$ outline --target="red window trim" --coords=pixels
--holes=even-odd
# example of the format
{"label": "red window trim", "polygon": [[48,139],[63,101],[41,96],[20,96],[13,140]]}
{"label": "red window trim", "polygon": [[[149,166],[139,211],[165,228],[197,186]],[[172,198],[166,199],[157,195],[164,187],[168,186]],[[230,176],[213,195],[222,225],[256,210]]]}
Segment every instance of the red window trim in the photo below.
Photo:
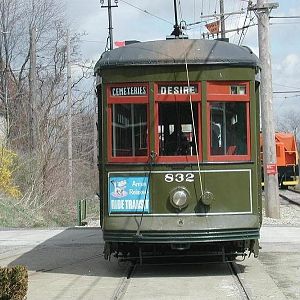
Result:
{"label": "red window trim", "polygon": [[198,93],[192,94],[163,94],[163,95],[158,93],[158,86],[163,84],[172,86],[181,85],[187,85],[187,82],[160,82],[154,84],[154,88],[155,102],[159,101],[160,102],[164,101],[169,102],[175,102],[173,101],[181,102],[185,102],[190,101],[190,97],[192,102],[196,102],[201,101],[201,94],[202,96],[201,89],[201,82],[190,82],[190,85],[197,85],[198,89]]}
{"label": "red window trim", "polygon": [[[106,89],[107,93],[107,102],[108,104],[107,109],[108,123],[107,130],[107,134],[108,140],[107,138],[108,145],[107,149],[108,153],[108,162],[117,163],[144,163],[148,162],[149,158],[150,141],[149,113],[150,115],[149,106],[149,83],[121,83],[119,84],[108,84]],[[147,156],[116,156],[116,157],[112,155],[112,104],[147,104],[147,127],[148,131],[147,142]],[[135,87],[140,86],[146,86],[147,92],[145,96],[112,96],[110,92],[112,87],[124,87],[128,87],[133,86]]]}
{"label": "red window trim", "polygon": [[[211,146],[211,134],[210,111],[211,107],[210,103],[213,102],[212,100],[211,102],[207,102],[207,122],[208,134],[207,153],[208,161],[211,162],[220,162],[241,161],[249,161],[251,157],[250,149],[251,151],[250,142],[250,102],[246,102],[246,107],[247,125],[246,123],[247,129],[247,154],[245,155],[211,155],[210,153],[211,149],[210,144]],[[229,101],[219,100],[219,102],[231,102],[233,101]]]}
{"label": "red window trim", "polygon": [[[207,156],[209,162],[216,162],[239,161],[249,161],[251,157],[250,136],[250,81],[209,81],[205,84],[207,84],[207,125],[208,133]],[[210,102],[246,102],[247,130],[247,155],[210,155],[211,147],[210,149],[211,142],[211,138],[210,134],[211,130],[210,121]],[[230,94],[230,87],[235,85],[238,86],[242,85],[246,86],[246,94]],[[224,89],[228,92],[229,93],[224,93]]]}
{"label": "red window trim", "polygon": [[[159,153],[159,134],[157,129],[159,125],[158,114],[158,104],[166,101],[155,101],[155,110],[154,114],[155,122],[155,152],[157,153],[156,162],[161,163],[175,163],[179,162],[186,163],[197,162],[197,155],[189,156],[160,156]],[[200,135],[201,137],[201,102],[199,99],[197,104],[198,110],[198,124],[196,125],[198,128],[198,136],[197,135],[198,146],[199,160],[202,161],[202,145],[201,138],[199,138]],[[175,101],[167,101],[168,102],[177,102]],[[187,101],[179,101],[182,102],[189,102]]]}
{"label": "red window trim", "polygon": [[[250,97],[249,90],[250,92],[250,83],[245,81],[224,81],[220,82],[214,81],[208,81],[207,84],[207,101],[236,101],[240,102],[245,101],[249,101]],[[230,87],[234,85],[240,86],[242,85],[246,86],[246,94],[230,94]],[[228,87],[228,93],[222,93],[222,88],[225,88],[223,87]]]}

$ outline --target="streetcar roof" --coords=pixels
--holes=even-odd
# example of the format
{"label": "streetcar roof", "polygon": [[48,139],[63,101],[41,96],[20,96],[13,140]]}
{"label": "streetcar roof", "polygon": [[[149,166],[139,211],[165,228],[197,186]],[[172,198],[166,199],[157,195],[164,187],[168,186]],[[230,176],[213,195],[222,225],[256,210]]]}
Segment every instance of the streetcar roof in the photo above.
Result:
{"label": "streetcar roof", "polygon": [[117,67],[128,66],[155,65],[177,65],[181,64],[208,65],[228,65],[247,66],[254,67],[259,66],[259,61],[257,57],[248,47],[244,47],[222,41],[214,40],[192,39],[176,39],[174,40],[166,40],[143,42],[131,44],[126,46],[107,51],[102,54],[95,67],[95,73],[102,69]]}

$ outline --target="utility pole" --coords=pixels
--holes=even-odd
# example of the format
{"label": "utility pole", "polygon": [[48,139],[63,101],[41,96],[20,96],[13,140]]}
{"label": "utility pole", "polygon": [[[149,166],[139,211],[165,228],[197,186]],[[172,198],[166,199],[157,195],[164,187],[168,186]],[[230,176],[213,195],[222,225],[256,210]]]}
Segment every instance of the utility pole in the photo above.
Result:
{"label": "utility pole", "polygon": [[30,31],[30,59],[29,82],[29,146],[31,154],[33,152],[35,148],[36,138],[36,134],[35,134],[37,130],[36,125],[36,113],[35,109],[36,105],[37,80],[36,63],[36,28],[32,27]]}
{"label": "utility pole", "polygon": [[220,15],[221,31],[221,38],[224,39],[225,39],[225,24],[224,9],[224,0],[220,0]]}
{"label": "utility pole", "polygon": [[94,170],[95,178],[98,178],[98,130],[97,126],[98,122],[98,118],[97,99],[97,94],[95,89],[94,96],[94,122],[93,135],[93,156]]}
{"label": "utility pole", "polygon": [[263,146],[264,178],[265,199],[266,209],[266,216],[273,218],[280,218],[280,206],[278,188],[278,178],[276,164],[276,156],[275,133],[273,115],[272,83],[272,74],[270,48],[269,27],[269,15],[271,10],[278,7],[278,3],[269,3],[265,0],[257,0],[257,7],[251,8],[256,12],[258,19],[259,57],[262,65],[261,76],[260,94],[261,96],[261,120],[262,124]]}
{"label": "utility pole", "polygon": [[114,7],[118,7],[118,0],[114,0],[115,4],[116,5],[111,5],[111,0],[106,0],[108,1],[108,5],[104,5],[104,0],[100,0],[101,8],[107,8],[108,10],[108,17],[109,29],[108,27],[109,33],[109,50],[112,50],[113,48],[113,35],[112,18],[112,8]]}
{"label": "utility pole", "polygon": [[68,148],[67,146],[68,152],[68,174],[70,193],[70,200],[74,199],[72,198],[73,193],[73,169],[72,148],[72,105],[71,84],[71,70],[70,39],[70,32],[68,29],[67,34],[67,110],[68,108],[67,118],[68,126],[67,124],[68,132]]}

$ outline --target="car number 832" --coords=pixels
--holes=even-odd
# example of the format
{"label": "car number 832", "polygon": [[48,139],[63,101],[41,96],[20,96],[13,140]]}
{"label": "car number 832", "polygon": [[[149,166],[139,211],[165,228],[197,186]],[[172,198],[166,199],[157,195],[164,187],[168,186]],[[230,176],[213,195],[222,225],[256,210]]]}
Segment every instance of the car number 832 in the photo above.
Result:
{"label": "car number 832", "polygon": [[196,176],[192,173],[167,173],[164,178],[166,183],[167,182],[170,183],[175,181],[176,182],[180,183],[181,182],[194,182],[194,177]]}

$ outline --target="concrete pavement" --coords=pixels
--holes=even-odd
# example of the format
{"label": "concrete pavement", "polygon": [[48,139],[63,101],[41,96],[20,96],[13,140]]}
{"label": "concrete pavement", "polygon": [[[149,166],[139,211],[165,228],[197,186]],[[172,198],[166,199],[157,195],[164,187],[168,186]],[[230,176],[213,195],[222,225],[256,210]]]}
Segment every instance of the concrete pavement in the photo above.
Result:
{"label": "concrete pavement", "polygon": [[[29,283],[28,300],[45,299],[105,299],[114,298],[115,291],[126,271],[126,266],[118,264],[116,260],[109,262],[104,260],[102,253],[103,249],[102,233],[99,228],[71,228],[67,229],[45,230],[0,230],[0,262],[1,266],[20,264],[27,265],[29,272]],[[223,263],[214,265],[178,266],[138,266],[127,288],[124,299],[197,299],[201,296],[202,299],[242,299],[234,286],[231,276]],[[262,248],[259,260],[252,258],[238,264],[240,269],[240,277],[244,282],[253,299],[299,299],[299,271],[300,227],[277,227],[267,226],[262,228],[261,235],[261,242]]]}

